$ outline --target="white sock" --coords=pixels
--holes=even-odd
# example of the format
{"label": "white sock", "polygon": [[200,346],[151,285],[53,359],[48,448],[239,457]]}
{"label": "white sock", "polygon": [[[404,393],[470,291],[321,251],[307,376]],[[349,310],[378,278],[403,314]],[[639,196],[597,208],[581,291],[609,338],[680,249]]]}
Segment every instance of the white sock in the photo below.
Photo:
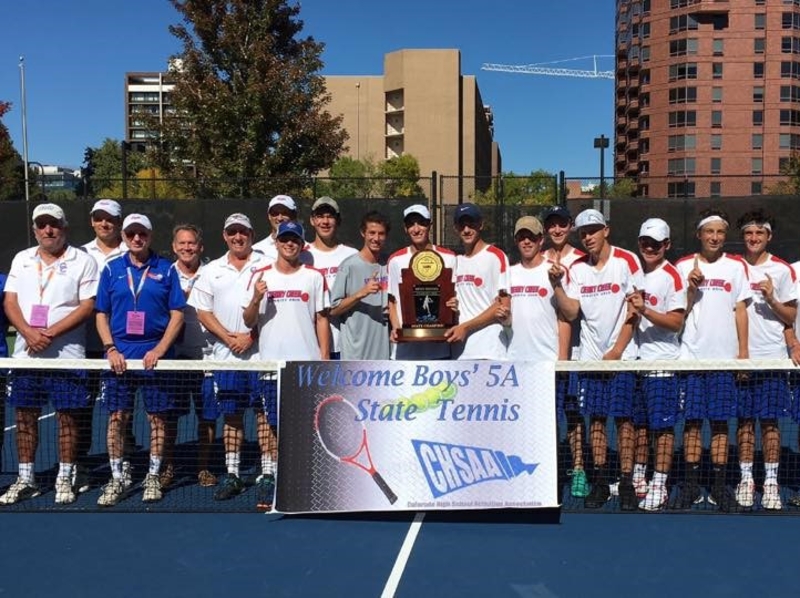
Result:
{"label": "white sock", "polygon": [[262,453],[261,460],[262,474],[269,475],[275,475],[276,465],[272,459],[271,455],[263,455]]}
{"label": "white sock", "polygon": [[665,485],[667,480],[668,474],[656,471],[653,476],[652,481],[654,486]]}
{"label": "white sock", "polygon": [[225,458],[227,473],[239,476],[240,458],[240,454],[236,452],[230,452],[225,454]]}
{"label": "white sock", "polygon": [[160,457],[151,455],[149,463],[149,469],[148,473],[152,475],[158,475],[160,470],[162,458]]}
{"label": "white sock", "polygon": [[741,479],[744,481],[752,479],[753,475],[753,462],[740,462],[741,475]]}
{"label": "white sock", "polygon": [[122,480],[122,458],[112,458],[109,460],[112,476],[113,480]]}
{"label": "white sock", "polygon": [[646,475],[646,464],[635,463],[633,471],[633,478],[636,479],[644,478]]}
{"label": "white sock", "polygon": [[59,465],[59,470],[58,477],[62,477],[71,478],[74,465],[71,463],[65,463],[61,462]]}
{"label": "white sock", "polygon": [[766,480],[764,481],[777,483],[777,479],[778,469],[779,463],[765,463]]}
{"label": "white sock", "polygon": [[33,463],[19,463],[19,477],[24,481],[30,484],[34,484],[34,478]]}

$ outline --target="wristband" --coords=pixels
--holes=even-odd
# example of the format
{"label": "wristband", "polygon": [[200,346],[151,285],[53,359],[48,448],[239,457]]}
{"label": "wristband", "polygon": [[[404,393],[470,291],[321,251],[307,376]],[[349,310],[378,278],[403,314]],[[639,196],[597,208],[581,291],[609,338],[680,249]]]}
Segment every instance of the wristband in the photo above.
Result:
{"label": "wristband", "polygon": [[103,345],[103,349],[107,352],[111,351],[112,350],[118,350],[114,343],[107,343]]}

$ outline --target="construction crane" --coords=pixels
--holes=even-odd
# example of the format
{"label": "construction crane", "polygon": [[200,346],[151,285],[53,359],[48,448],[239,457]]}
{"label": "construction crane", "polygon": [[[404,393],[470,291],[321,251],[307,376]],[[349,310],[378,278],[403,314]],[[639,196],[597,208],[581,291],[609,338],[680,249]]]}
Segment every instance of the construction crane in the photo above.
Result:
{"label": "construction crane", "polygon": [[[528,64],[526,65],[513,65],[486,63],[482,65],[481,70],[553,76],[610,79],[614,80],[614,71],[600,71],[597,67],[597,58],[613,58],[613,55],[592,55],[549,62]],[[593,59],[594,70],[574,69],[549,66],[582,60]]]}

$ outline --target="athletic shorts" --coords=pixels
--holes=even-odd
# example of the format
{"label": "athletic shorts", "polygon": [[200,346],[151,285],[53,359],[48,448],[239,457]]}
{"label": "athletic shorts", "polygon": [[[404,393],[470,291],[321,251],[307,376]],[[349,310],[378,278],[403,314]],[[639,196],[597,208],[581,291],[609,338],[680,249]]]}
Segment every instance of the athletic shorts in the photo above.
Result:
{"label": "athletic shorts", "polygon": [[[216,400],[218,413],[222,415],[230,415],[239,414],[249,407],[265,409],[268,404],[265,394],[267,390],[266,377],[275,375],[252,371],[217,371],[213,373],[214,387],[214,392]],[[269,389],[273,395],[275,390]]]}
{"label": "athletic shorts", "polygon": [[59,411],[64,410],[85,408],[91,404],[91,399],[87,385],[87,371],[71,370],[13,370],[9,373],[7,387],[9,406],[23,408],[41,408],[47,405],[48,401],[52,404],[54,409]]}
{"label": "athletic shorts", "polygon": [[742,418],[751,418],[774,419],[788,415],[791,411],[791,396],[786,372],[776,371],[765,371],[761,372],[751,371],[747,378],[739,382],[739,390],[737,406],[737,415]]}
{"label": "athletic shorts", "polygon": [[580,414],[581,406],[578,399],[578,376],[577,372],[556,372],[556,399],[557,413],[559,417],[563,417],[567,414]]}
{"label": "athletic shorts", "polygon": [[638,426],[645,426],[652,431],[659,431],[671,429],[675,426],[680,410],[680,390],[678,377],[672,373],[648,372],[639,376],[634,411],[634,424]]}
{"label": "athletic shorts", "polygon": [[584,415],[595,417],[633,417],[634,411],[634,398],[636,383],[636,376],[634,372],[620,372],[612,374],[597,372],[578,374],[579,397],[583,410]]}
{"label": "athletic shorts", "polygon": [[160,372],[153,370],[145,370],[139,371],[129,370],[120,375],[110,371],[103,371],[101,375],[101,398],[110,412],[121,411],[130,411],[134,409],[136,394],[138,390],[144,405],[147,414],[166,413],[176,410],[177,387],[174,372]]}
{"label": "athletic shorts", "polygon": [[190,370],[186,371],[179,371],[163,372],[169,375],[170,380],[170,384],[175,385],[175,403],[174,414],[179,417],[190,413],[192,399],[199,401],[202,395],[202,389],[204,378],[204,372],[197,370]]}
{"label": "athletic shorts", "polygon": [[683,414],[686,420],[697,420],[708,419],[712,421],[725,421],[736,415],[737,392],[734,372],[725,371],[717,372],[695,372],[686,374],[682,379],[683,405]]}

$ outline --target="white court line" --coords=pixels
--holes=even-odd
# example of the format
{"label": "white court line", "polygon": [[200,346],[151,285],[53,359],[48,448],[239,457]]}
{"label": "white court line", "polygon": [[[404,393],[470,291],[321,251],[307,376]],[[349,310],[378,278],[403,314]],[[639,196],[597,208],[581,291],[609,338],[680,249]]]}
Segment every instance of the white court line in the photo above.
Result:
{"label": "white court line", "polygon": [[425,512],[417,512],[411,524],[404,541],[401,547],[392,570],[380,598],[393,598],[395,594],[409,557],[425,516]]}
{"label": "white court line", "polygon": [[[56,412],[51,412],[44,415],[42,415],[38,418],[38,422],[43,420],[54,416]],[[12,424],[12,425],[5,427],[4,430],[6,432],[16,429],[16,424]]]}

